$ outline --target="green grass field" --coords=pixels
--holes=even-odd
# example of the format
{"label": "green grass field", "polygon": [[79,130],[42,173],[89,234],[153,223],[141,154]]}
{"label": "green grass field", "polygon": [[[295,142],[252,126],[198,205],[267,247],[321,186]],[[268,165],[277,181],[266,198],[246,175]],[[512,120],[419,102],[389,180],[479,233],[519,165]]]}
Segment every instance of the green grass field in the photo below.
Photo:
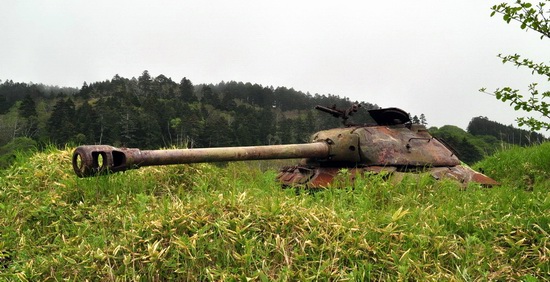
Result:
{"label": "green grass field", "polygon": [[408,179],[396,185],[383,181],[379,176],[369,176],[358,180],[353,187],[343,187],[312,193],[297,193],[292,189],[282,189],[274,182],[275,170],[263,172],[253,163],[231,163],[224,167],[202,164],[148,168],[96,178],[79,179],[73,174],[70,162],[72,149],[48,151],[27,156],[20,155],[14,166],[0,172],[0,280],[15,281],[164,281],[168,280],[307,281],[429,280],[466,281],[504,280],[544,281],[550,278],[550,142],[531,148],[512,148],[485,160],[476,166],[503,183],[500,187],[488,189],[470,185],[466,188],[452,182],[434,181],[429,176]]}

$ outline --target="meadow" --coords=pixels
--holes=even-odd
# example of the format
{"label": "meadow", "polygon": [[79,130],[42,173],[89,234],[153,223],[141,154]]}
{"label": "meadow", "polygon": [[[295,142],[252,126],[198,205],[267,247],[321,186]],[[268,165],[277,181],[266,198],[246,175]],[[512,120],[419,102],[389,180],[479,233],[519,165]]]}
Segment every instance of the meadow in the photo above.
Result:
{"label": "meadow", "polygon": [[282,188],[274,181],[276,170],[265,170],[253,162],[230,163],[222,165],[202,164],[153,167],[95,178],[80,179],[75,176],[70,165],[72,148],[18,155],[14,165],[0,172],[0,280],[13,281],[264,281],[476,281],[501,280],[544,281],[550,278],[550,142],[530,148],[510,148],[484,160],[475,166],[502,183],[499,187],[485,188],[472,184],[466,187],[451,181],[435,181],[428,175],[406,179],[398,184],[387,183],[380,175],[367,175],[353,183],[337,183],[334,187],[313,193]]}

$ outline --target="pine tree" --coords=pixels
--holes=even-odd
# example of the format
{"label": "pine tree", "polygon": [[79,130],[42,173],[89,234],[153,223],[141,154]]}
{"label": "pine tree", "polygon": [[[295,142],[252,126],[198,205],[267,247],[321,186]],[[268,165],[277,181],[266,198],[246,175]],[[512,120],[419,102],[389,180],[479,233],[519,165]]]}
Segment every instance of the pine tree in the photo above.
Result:
{"label": "pine tree", "polygon": [[72,140],[72,138],[76,135],[75,128],[76,128],[75,121],[75,108],[74,103],[69,97],[66,101],[62,99],[58,100],[53,109],[52,114],[48,120],[47,125],[47,130],[51,139],[57,144],[64,144]]}
{"label": "pine tree", "polygon": [[152,88],[152,82],[151,77],[148,71],[146,70],[145,69],[140,77],[138,77],[138,86],[141,91],[141,94],[146,97],[147,97],[151,94]]}
{"label": "pine tree", "polygon": [[194,87],[191,81],[185,77],[180,81],[179,88],[179,98],[183,101],[189,103],[197,102],[198,100],[197,96],[194,93]]}
{"label": "pine tree", "polygon": [[32,116],[37,116],[36,106],[35,102],[30,95],[26,95],[24,99],[22,101],[19,107],[19,116],[24,118],[28,118]]}

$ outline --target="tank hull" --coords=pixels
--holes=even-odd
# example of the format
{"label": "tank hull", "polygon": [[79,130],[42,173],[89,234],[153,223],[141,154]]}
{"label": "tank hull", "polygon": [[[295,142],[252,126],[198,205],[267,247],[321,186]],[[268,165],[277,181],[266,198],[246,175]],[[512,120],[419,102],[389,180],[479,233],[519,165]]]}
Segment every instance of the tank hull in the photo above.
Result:
{"label": "tank hull", "polygon": [[343,168],[333,167],[312,167],[298,165],[282,168],[275,179],[284,187],[295,187],[311,189],[321,189],[333,187],[343,181],[347,184],[353,185],[357,177],[375,174],[384,174],[384,179],[394,183],[398,183],[408,176],[430,175],[436,180],[449,179],[465,185],[469,183],[476,183],[486,187],[491,187],[499,184],[497,181],[464,165],[459,165],[448,167],[414,168],[406,170],[402,168],[394,167],[371,166],[358,168],[347,168],[343,174]]}

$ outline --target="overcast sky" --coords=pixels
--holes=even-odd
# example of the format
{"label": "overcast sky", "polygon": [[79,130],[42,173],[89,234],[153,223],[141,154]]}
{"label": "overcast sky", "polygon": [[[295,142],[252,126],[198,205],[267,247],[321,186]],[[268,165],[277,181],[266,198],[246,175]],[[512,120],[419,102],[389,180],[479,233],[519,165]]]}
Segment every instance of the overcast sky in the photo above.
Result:
{"label": "overcast sky", "polygon": [[472,117],[481,116],[506,124],[513,124],[517,114],[508,105],[478,91],[482,86],[491,89],[510,85],[525,90],[529,83],[539,79],[526,70],[503,64],[495,55],[519,53],[538,62],[547,62],[550,57],[547,40],[540,40],[537,33],[521,31],[516,23],[507,24],[499,17],[490,17],[490,7],[503,0],[491,1],[470,0],[456,1],[432,0],[404,1],[258,1],[184,1],[150,1],[1,0],[0,19],[0,79],[80,88],[83,83],[111,79],[116,73],[125,78],[137,77],[146,69],[153,76],[163,74],[178,82],[185,76],[195,84],[235,80],[276,87],[282,86],[313,94],[334,94],[355,100],[371,102],[383,107],[399,107],[415,115],[424,113],[430,126],[456,125],[465,129]]}

